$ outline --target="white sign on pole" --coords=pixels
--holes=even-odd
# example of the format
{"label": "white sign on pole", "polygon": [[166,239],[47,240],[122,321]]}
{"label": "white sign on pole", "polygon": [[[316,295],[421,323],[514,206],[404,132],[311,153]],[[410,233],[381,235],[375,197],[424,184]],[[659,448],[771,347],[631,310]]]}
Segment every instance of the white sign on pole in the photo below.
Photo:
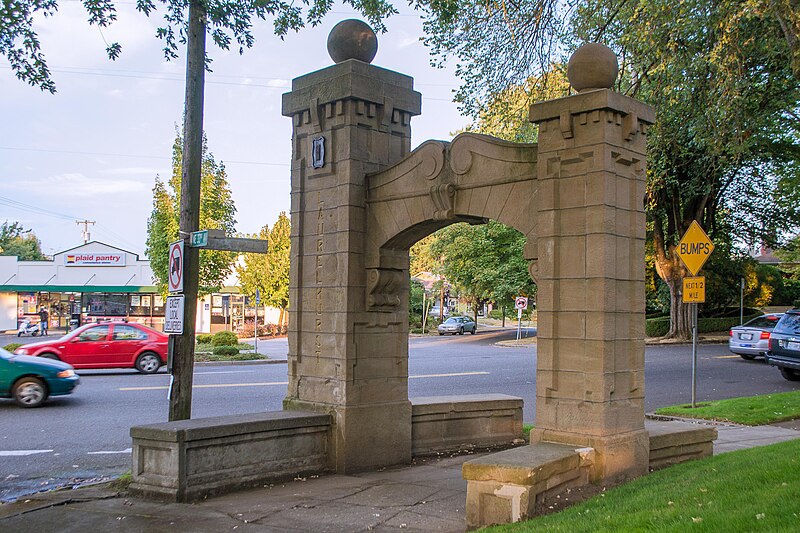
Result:
{"label": "white sign on pole", "polygon": [[183,334],[183,328],[184,306],[185,297],[182,294],[177,296],[168,296],[166,300],[164,333]]}
{"label": "white sign on pole", "polygon": [[170,293],[177,292],[181,292],[183,288],[184,254],[184,243],[182,240],[171,243],[169,247],[168,266],[168,289]]}
{"label": "white sign on pole", "polygon": [[519,310],[522,310],[527,309],[528,302],[528,298],[526,297],[517,297],[515,300],[515,308]]}

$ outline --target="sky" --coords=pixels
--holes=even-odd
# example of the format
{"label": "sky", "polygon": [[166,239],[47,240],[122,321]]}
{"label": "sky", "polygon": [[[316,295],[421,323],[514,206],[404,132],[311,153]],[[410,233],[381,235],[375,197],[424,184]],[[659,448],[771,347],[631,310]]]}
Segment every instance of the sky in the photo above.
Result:
{"label": "sky", "polygon": [[[61,0],[56,16],[37,19],[36,27],[57,89],[55,96],[16,79],[4,57],[0,62],[0,221],[17,222],[40,238],[43,253],[51,255],[83,244],[83,225],[75,222],[87,220],[91,238],[144,256],[147,220],[152,208],[152,189],[157,176],[167,179],[171,174],[172,145],[183,114],[185,55],[174,61],[164,61],[161,41],[154,36],[162,12],[147,17],[135,11],[134,2],[117,2],[118,20],[109,28],[90,27],[80,1]],[[320,26],[290,33],[283,41],[272,33],[271,20],[255,22],[255,45],[243,53],[221,51],[208,40],[213,72],[206,74],[204,128],[211,154],[225,165],[237,213],[237,232],[252,234],[275,222],[280,212],[290,210],[291,119],[281,116],[281,94],[289,91],[292,78],[332,65],[325,43],[332,27],[341,20],[360,17],[352,9],[337,4]],[[378,35],[379,49],[373,64],[412,76],[423,97],[422,115],[412,119],[412,147],[430,139],[447,139],[469,123],[452,101],[452,92],[460,85],[453,68],[439,69],[430,66],[430,54],[419,39],[423,35],[421,18],[401,3],[396,3],[401,14],[385,21],[389,32]],[[105,53],[106,43],[120,42],[122,57],[110,62]]]}

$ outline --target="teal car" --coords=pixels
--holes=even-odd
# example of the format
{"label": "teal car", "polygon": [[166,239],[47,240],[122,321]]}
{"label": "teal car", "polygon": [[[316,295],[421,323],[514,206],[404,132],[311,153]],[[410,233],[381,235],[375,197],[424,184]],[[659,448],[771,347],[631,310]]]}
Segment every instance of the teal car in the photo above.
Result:
{"label": "teal car", "polygon": [[12,354],[0,347],[0,398],[13,398],[17,404],[23,407],[38,407],[50,396],[54,396],[70,394],[79,383],[79,378],[71,365],[60,361],[37,357]]}

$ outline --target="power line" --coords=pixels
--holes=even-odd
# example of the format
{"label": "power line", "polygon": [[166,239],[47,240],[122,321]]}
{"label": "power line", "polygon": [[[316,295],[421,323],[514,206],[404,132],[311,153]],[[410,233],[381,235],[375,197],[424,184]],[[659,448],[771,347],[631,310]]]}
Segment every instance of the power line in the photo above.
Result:
{"label": "power line", "polygon": [[[171,157],[136,154],[109,153],[99,152],[61,150],[19,147],[14,147],[0,146],[0,150],[21,151],[77,155],[86,155],[116,157],[123,157],[143,159],[168,160],[172,161]],[[281,163],[259,162],[250,161],[228,160],[221,160],[225,165],[230,164],[244,164],[249,165],[272,166],[289,167],[291,164]]]}

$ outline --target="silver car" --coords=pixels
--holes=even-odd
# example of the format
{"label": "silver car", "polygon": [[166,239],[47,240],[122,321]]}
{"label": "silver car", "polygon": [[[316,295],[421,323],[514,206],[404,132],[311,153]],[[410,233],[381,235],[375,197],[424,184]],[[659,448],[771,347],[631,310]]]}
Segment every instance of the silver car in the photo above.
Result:
{"label": "silver car", "polygon": [[742,325],[731,328],[729,340],[729,347],[730,351],[741,356],[743,359],[751,360],[760,355],[764,355],[769,349],[769,341],[771,333],[783,313],[777,313],[775,314],[766,314],[755,318]]}
{"label": "silver car", "polygon": [[476,334],[477,325],[473,320],[468,317],[462,316],[450,317],[437,327],[439,335],[452,334],[459,334],[463,335],[467,330],[472,334]]}

